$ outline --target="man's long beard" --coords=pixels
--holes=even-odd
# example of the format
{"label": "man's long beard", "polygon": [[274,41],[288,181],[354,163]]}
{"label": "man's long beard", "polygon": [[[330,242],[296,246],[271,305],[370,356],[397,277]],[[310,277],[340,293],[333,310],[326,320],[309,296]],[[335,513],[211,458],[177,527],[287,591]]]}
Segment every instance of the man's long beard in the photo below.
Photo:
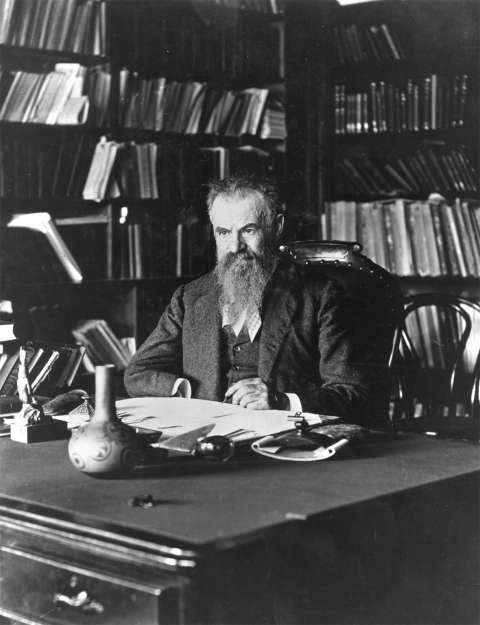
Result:
{"label": "man's long beard", "polygon": [[234,253],[228,253],[218,260],[215,271],[220,290],[220,305],[222,311],[225,307],[230,317],[235,319],[249,306],[261,307],[264,291],[275,266],[275,256],[270,250],[266,249],[257,255],[249,251]]}

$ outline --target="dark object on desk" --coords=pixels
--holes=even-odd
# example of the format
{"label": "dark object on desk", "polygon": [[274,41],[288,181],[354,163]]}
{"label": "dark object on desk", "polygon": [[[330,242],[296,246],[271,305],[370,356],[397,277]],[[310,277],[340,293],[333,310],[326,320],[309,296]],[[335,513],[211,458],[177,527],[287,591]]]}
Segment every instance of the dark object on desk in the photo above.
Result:
{"label": "dark object on desk", "polygon": [[405,308],[402,320],[395,337],[391,358],[391,366],[394,377],[394,424],[395,428],[435,433],[441,436],[454,436],[480,440],[480,349],[475,324],[480,323],[480,305],[456,295],[433,293],[411,296],[405,299]]}
{"label": "dark object on desk", "polygon": [[85,390],[79,389],[73,389],[73,390],[60,394],[43,404],[43,410],[45,415],[55,416],[58,415],[64,415],[69,413],[80,405],[88,396]]}
{"label": "dark object on desk", "polygon": [[355,242],[321,241],[296,241],[280,246],[279,251],[304,269],[305,273],[320,272],[336,280],[343,286],[352,312],[351,321],[356,347],[355,359],[368,370],[373,391],[371,401],[366,409],[364,422],[370,427],[388,427],[388,422],[385,417],[388,413],[388,404],[390,388],[388,360],[390,355],[394,333],[402,317],[403,299],[398,279],[361,253],[362,246]]}
{"label": "dark object on desk", "polygon": [[151,494],[145,495],[140,495],[130,498],[128,502],[131,507],[140,507],[144,509],[148,509],[152,508],[155,504],[155,500]]}
{"label": "dark object on desk", "polygon": [[171,438],[159,444],[161,448],[194,456],[208,460],[212,460],[227,461],[233,457],[235,449],[234,443],[228,438],[224,436],[208,436],[215,426],[214,424],[209,424]]}
{"label": "dark object on desk", "polygon": [[207,460],[220,461],[225,462],[229,460],[233,457],[235,450],[235,446],[232,440],[225,436],[220,436],[208,436],[197,440],[195,448],[195,456],[203,458]]}
{"label": "dark object on desk", "polygon": [[351,441],[365,439],[368,434],[368,430],[355,424],[338,424],[319,426],[310,426],[305,418],[300,418],[295,421],[295,429],[264,437],[252,443],[252,450],[273,459],[304,462],[324,460],[332,457]]}

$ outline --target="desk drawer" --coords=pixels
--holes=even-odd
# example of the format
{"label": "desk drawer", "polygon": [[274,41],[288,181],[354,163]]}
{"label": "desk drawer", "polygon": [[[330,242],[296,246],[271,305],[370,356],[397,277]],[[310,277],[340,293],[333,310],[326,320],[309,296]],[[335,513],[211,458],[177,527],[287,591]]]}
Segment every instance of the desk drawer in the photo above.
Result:
{"label": "desk drawer", "polygon": [[156,625],[162,623],[175,623],[178,619],[175,608],[178,602],[178,589],[145,584],[102,573],[11,547],[2,547],[0,555],[1,563],[0,594],[0,613],[9,614],[13,618],[27,618],[42,624],[95,625]]}

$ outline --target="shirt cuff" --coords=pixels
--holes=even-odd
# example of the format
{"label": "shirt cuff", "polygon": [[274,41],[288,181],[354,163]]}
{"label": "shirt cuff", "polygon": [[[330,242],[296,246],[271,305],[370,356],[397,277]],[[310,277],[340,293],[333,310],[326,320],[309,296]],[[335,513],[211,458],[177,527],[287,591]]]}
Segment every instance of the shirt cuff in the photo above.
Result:
{"label": "shirt cuff", "polygon": [[289,410],[296,413],[297,412],[302,412],[302,405],[300,399],[297,394],[291,393],[285,393],[286,397],[287,396],[290,403],[290,406]]}
{"label": "shirt cuff", "polygon": [[176,396],[184,398],[191,398],[191,385],[188,379],[184,378],[177,378],[174,384],[172,389],[171,396]]}

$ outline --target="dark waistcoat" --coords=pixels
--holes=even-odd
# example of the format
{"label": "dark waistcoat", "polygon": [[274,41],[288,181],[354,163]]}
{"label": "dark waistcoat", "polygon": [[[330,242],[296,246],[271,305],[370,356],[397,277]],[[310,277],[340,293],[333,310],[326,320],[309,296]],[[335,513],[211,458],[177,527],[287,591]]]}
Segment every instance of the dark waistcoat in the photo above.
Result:
{"label": "dark waistcoat", "polygon": [[258,364],[259,340],[260,330],[251,343],[247,329],[243,328],[237,337],[229,325],[222,329],[223,354],[222,363],[222,371],[225,390],[231,385],[242,379],[258,376]]}

